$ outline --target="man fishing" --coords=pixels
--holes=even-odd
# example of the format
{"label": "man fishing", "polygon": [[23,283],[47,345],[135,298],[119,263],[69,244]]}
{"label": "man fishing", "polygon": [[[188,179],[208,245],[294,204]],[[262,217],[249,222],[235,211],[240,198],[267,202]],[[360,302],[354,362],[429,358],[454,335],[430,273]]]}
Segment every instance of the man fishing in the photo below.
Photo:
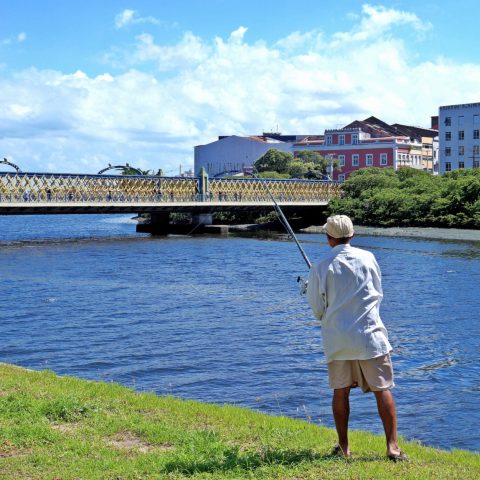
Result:
{"label": "man fishing", "polygon": [[379,308],[383,296],[380,270],[373,253],[350,246],[354,233],[352,221],[346,215],[336,215],[328,218],[323,228],[329,244],[332,249],[319,263],[310,269],[307,290],[307,297],[314,314],[321,322],[324,348],[328,366],[329,383],[333,391],[332,409],[338,436],[338,443],[333,452],[348,459],[351,455],[348,438],[348,425],[350,408],[349,395],[352,388],[359,387],[365,392],[373,392],[376,398],[379,415],[383,423],[387,446],[387,457],[394,461],[408,461],[407,455],[399,448],[397,437],[395,401],[390,390],[394,387],[392,363],[390,357],[391,346],[388,340],[388,336],[379,314]]}

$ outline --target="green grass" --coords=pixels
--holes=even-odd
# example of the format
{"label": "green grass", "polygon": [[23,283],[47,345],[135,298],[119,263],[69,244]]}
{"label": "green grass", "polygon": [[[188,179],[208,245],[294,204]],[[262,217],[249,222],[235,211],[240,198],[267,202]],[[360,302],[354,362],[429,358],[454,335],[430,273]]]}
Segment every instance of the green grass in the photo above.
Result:
{"label": "green grass", "polygon": [[265,415],[245,409],[229,406],[222,407],[149,394],[140,394],[115,384],[89,382],[69,377],[59,377],[49,371],[37,372],[0,364],[0,479],[196,479],[435,479],[480,479],[480,455],[462,451],[447,452],[425,447],[415,443],[401,442],[413,461],[407,464],[395,464],[386,460],[384,438],[362,432],[351,432],[353,459],[349,461],[333,458],[329,454],[336,441],[335,431],[302,421]]}

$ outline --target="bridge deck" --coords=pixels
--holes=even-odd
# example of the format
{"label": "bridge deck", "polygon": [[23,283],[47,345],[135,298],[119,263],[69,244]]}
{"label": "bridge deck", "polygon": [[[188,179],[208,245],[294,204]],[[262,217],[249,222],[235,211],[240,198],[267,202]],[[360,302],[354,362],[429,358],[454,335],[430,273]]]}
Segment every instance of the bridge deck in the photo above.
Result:
{"label": "bridge deck", "polygon": [[[163,202],[43,202],[22,202],[0,203],[0,215],[37,214],[67,214],[134,213],[157,212],[179,212],[204,213],[217,210],[243,209],[258,210],[273,207],[273,201],[220,201],[198,202],[193,201]],[[288,209],[298,207],[304,208],[326,206],[328,201],[292,201],[288,202],[276,202],[283,208]]]}

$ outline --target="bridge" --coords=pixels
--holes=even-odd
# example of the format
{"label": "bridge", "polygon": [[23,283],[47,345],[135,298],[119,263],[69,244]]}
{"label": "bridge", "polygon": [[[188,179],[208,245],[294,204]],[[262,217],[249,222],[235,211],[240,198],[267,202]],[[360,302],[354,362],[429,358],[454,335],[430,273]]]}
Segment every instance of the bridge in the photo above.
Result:
{"label": "bridge", "polygon": [[234,211],[240,209],[257,210],[261,211],[271,209],[273,205],[270,192],[281,207],[287,211],[297,210],[310,211],[327,205],[330,200],[340,195],[340,184],[328,181],[289,179],[285,180],[248,178],[217,178],[209,179],[204,171],[198,178],[169,177],[144,175],[126,175],[27,173],[18,172],[0,172],[0,215],[44,214],[133,213],[151,213],[152,224],[168,223],[169,214],[173,212],[190,213],[197,216],[197,222],[208,223],[208,216],[217,211]]}

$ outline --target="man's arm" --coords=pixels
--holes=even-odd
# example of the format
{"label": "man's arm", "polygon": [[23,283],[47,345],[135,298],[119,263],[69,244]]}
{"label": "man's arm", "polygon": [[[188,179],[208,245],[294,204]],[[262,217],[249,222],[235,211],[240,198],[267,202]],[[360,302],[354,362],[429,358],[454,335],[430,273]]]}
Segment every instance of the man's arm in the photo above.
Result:
{"label": "man's arm", "polygon": [[326,305],[325,306],[324,295],[320,290],[320,283],[318,274],[315,267],[312,267],[309,274],[307,290],[307,299],[310,306],[311,307],[315,317],[319,320],[321,320],[324,314]]}

